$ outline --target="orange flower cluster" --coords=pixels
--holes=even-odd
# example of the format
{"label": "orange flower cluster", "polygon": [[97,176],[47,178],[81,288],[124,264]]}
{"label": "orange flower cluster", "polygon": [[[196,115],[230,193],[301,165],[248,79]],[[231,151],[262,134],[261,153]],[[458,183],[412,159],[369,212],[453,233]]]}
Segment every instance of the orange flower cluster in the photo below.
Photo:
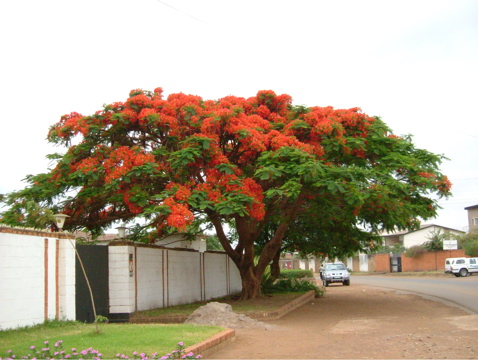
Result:
{"label": "orange flower cluster", "polygon": [[107,183],[126,175],[133,167],[143,165],[149,162],[154,162],[155,160],[152,154],[142,152],[139,148],[130,148],[125,145],[111,151],[109,158],[106,159],[103,164],[106,174],[105,182]]}
{"label": "orange flower cluster", "polygon": [[166,198],[163,204],[168,206],[171,212],[166,218],[168,226],[174,227],[180,231],[185,231],[188,225],[192,223],[194,217],[191,211],[189,210],[187,205],[176,202],[173,198]]}
{"label": "orange flower cluster", "polygon": [[123,200],[124,202],[132,213],[136,214],[140,214],[143,210],[143,208],[130,200],[133,195],[129,193],[125,193],[123,196]]}
{"label": "orange flower cluster", "polygon": [[83,173],[86,174],[93,171],[96,171],[100,163],[100,159],[96,157],[91,157],[81,160],[76,166],[76,168]]}
{"label": "orange flower cluster", "polygon": [[442,176],[441,178],[437,180],[436,184],[439,191],[443,193],[443,194],[447,194],[450,193],[452,187],[452,183],[451,182],[448,178],[447,176]]}

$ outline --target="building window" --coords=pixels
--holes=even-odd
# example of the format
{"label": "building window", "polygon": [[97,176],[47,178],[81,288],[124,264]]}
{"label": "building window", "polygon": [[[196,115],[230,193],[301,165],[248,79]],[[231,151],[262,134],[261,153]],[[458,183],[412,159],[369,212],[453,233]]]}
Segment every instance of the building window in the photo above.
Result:
{"label": "building window", "polygon": [[476,218],[472,218],[472,225],[478,225],[478,217],[474,217]]}

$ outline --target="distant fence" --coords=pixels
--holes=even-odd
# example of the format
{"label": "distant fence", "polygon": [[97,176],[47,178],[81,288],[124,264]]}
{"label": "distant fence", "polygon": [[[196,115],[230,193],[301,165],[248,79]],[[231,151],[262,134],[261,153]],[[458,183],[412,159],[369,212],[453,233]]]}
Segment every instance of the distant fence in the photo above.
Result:
{"label": "distant fence", "polygon": [[457,250],[448,250],[433,252],[427,252],[417,257],[411,258],[406,256],[402,253],[402,271],[406,272],[421,271],[445,271],[445,262],[446,258],[461,257],[467,257],[463,249]]}
{"label": "distant fence", "polygon": [[[431,271],[445,271],[445,259],[453,257],[467,257],[462,249],[458,250],[448,250],[433,252],[428,252],[416,258],[407,258],[404,254],[400,254],[401,262],[401,272]],[[343,260],[348,268],[355,272],[391,272],[391,263],[390,254],[360,254],[350,258]],[[303,268],[302,263],[304,262],[294,259],[280,259],[281,269],[299,269]],[[320,261],[317,259],[309,259],[308,263],[316,262],[315,266],[316,272],[320,267]]]}
{"label": "distant fence", "polygon": [[[404,256],[404,253],[401,254],[401,264],[402,272],[432,271],[445,271],[445,262],[446,258],[459,257],[469,257],[465,255],[463,248],[458,250],[448,250],[433,252],[427,252],[417,257],[412,258]],[[391,272],[390,263],[390,254],[376,254],[370,256],[374,259],[376,272]]]}

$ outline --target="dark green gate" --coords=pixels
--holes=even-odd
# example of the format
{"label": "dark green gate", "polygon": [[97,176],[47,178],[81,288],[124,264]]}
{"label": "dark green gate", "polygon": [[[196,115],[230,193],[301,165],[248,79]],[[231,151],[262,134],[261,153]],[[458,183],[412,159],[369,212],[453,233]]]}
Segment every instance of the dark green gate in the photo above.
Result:
{"label": "dark green gate", "polygon": [[[108,317],[109,312],[108,259],[108,246],[94,245],[77,245],[76,247],[84,266],[93,294],[96,310],[96,314],[101,316]],[[95,319],[89,289],[81,266],[77,257],[76,258],[76,319],[82,322],[93,323]]]}

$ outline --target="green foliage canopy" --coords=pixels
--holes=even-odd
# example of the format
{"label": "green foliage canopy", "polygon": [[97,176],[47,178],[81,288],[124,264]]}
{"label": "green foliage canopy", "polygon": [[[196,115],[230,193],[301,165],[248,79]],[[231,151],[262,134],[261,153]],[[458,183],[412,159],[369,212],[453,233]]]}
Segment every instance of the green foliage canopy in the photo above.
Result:
{"label": "green foliage canopy", "polygon": [[[294,106],[289,95],[277,95],[272,91],[262,91],[248,99],[230,96],[217,100],[204,100],[197,95],[173,94],[163,99],[161,88],[152,91],[133,90],[127,100],[106,105],[94,114],[85,116],[74,112],[64,116],[49,129],[48,141],[66,148],[66,152],[50,155],[54,166],[43,174],[26,176],[27,188],[2,197],[8,209],[1,214],[3,223],[39,227],[55,212],[63,212],[70,216],[65,228],[69,230],[84,229],[97,233],[119,221],[132,222],[139,217],[147,220],[147,225],[137,233],[144,237],[145,228],[150,231],[151,241],[169,231],[185,231],[199,218],[213,224],[222,246],[239,268],[243,282],[243,298],[260,295],[260,280],[266,268],[281,249],[285,238],[303,252],[347,252],[374,241],[373,234],[380,230],[415,228],[420,218],[427,219],[436,216],[437,198],[449,196],[451,184],[438,168],[444,157],[415,147],[409,136],[398,137],[377,117],[370,117],[358,109]],[[264,240],[258,263],[254,265],[254,247],[267,227],[273,231]],[[233,221],[238,240],[231,244],[222,225]]]}

